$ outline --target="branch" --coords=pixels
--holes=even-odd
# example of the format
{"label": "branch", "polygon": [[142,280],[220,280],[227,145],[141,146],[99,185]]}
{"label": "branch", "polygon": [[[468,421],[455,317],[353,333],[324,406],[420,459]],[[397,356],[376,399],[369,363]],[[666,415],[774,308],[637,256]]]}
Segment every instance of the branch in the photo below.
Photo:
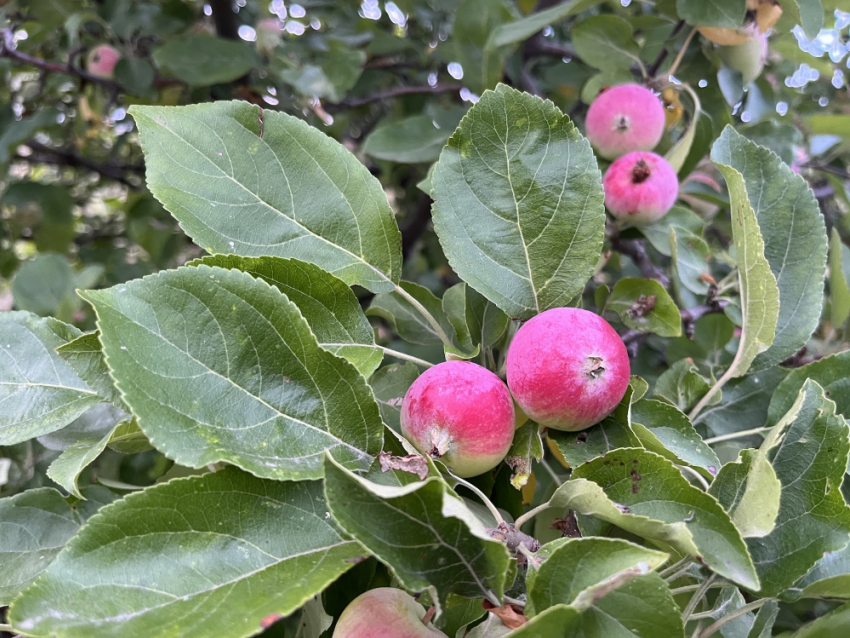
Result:
{"label": "branch", "polygon": [[223,38],[234,40],[238,40],[238,26],[235,14],[231,0],[209,0],[212,15],[216,30],[217,35]]}
{"label": "branch", "polygon": [[414,247],[421,236],[427,228],[431,218],[431,205],[432,201],[431,197],[423,193],[418,199],[415,210],[407,224],[401,229],[402,241],[402,251],[403,259],[407,259],[411,254]]}
{"label": "branch", "polygon": [[98,163],[78,153],[74,150],[53,148],[34,141],[30,141],[24,144],[34,152],[30,155],[25,156],[17,154],[13,157],[18,160],[34,164],[48,164],[65,167],[87,169],[107,178],[115,180],[135,190],[140,188],[141,184],[137,181],[131,181],[128,177],[127,173],[144,173],[144,165],[123,165],[112,163]]}
{"label": "branch", "polygon": [[800,165],[801,168],[808,168],[825,172],[839,177],[845,180],[850,180],[850,171],[827,164],[811,163],[805,163]]}
{"label": "branch", "polygon": [[702,317],[709,314],[722,313],[729,302],[726,299],[717,299],[717,286],[711,286],[708,291],[705,303],[690,309],[680,311],[684,332],[689,339],[694,339],[694,327],[696,322]]}
{"label": "branch", "polygon": [[580,56],[576,53],[574,49],[566,45],[548,41],[541,35],[543,34],[539,32],[526,41],[524,45],[524,51],[527,56],[550,56],[560,58],[566,57],[577,62],[582,63]]}
{"label": "branch", "polygon": [[342,110],[359,107],[368,104],[404,95],[419,94],[436,94],[455,91],[459,91],[464,86],[454,83],[434,86],[403,86],[390,89],[361,97],[348,98],[334,104],[326,104],[325,109],[330,112],[338,112]]}
{"label": "branch", "polygon": [[664,271],[653,263],[647,253],[644,244],[644,240],[638,239],[623,239],[617,235],[612,235],[610,239],[612,247],[619,252],[630,257],[639,268],[643,277],[653,279],[659,282],[664,288],[668,288],[670,284],[669,278]]}
{"label": "branch", "polygon": [[[78,77],[91,83],[105,87],[114,93],[118,93],[124,90],[122,86],[113,80],[102,78],[91,74],[81,68],[72,65],[73,54],[67,64],[59,64],[26,54],[17,50],[12,31],[4,28],[0,32],[0,58],[7,58],[23,64],[35,67],[47,73],[59,73]],[[156,77],[154,84],[157,88],[174,85],[183,84],[180,80],[173,78],[166,78]]]}

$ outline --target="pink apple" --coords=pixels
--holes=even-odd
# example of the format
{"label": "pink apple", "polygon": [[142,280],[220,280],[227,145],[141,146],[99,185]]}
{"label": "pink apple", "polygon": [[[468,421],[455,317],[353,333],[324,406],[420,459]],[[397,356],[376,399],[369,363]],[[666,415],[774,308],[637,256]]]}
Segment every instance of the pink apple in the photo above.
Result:
{"label": "pink apple", "polygon": [[103,44],[96,47],[89,52],[86,65],[89,73],[96,77],[104,79],[112,79],[114,75],[114,69],[116,65],[121,58],[120,52],[111,45]]}
{"label": "pink apple", "polygon": [[423,607],[404,591],[393,588],[376,588],[368,591],[355,598],[341,614],[334,631],[333,638],[425,638],[446,637],[446,634],[424,623],[423,619],[426,613]]}
{"label": "pink apple", "polygon": [[605,205],[615,218],[626,220],[637,224],[650,223],[659,219],[667,213],[676,201],[678,192],[678,179],[675,171],[663,157],[649,152],[634,152],[623,156],[612,163],[606,172],[603,181],[605,197]]}
{"label": "pink apple", "polygon": [[614,410],[624,395],[630,379],[630,365],[627,351],[620,337],[606,321],[594,313],[576,308],[553,308],[533,317],[518,330],[508,349],[507,358],[507,382],[513,397],[531,419],[550,428],[565,431],[578,431],[594,425]]}
{"label": "pink apple", "polygon": [[481,474],[497,466],[505,457],[510,448],[515,430],[515,412],[509,391],[500,378],[482,366],[466,361],[446,361],[425,371],[411,386],[404,397],[401,413],[402,434],[421,452],[441,461],[460,477],[469,477]]}
{"label": "pink apple", "polygon": [[625,84],[610,88],[602,92],[591,104],[587,114],[585,125],[587,138],[600,156],[606,159],[614,159],[632,151],[648,151],[654,149],[660,140],[665,127],[665,108],[660,99],[649,89],[635,84]]}

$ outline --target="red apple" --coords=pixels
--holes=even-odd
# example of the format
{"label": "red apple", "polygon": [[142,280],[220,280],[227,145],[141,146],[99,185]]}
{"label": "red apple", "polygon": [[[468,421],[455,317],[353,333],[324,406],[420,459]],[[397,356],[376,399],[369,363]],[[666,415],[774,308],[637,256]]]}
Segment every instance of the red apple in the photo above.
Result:
{"label": "red apple", "polygon": [[625,84],[610,88],[601,93],[590,106],[585,122],[586,136],[599,155],[606,159],[614,159],[632,151],[650,151],[659,143],[664,130],[666,118],[664,105],[658,97],[647,88],[634,84]]}
{"label": "red apple", "polygon": [[507,382],[514,399],[531,419],[552,429],[574,431],[585,429],[600,421],[616,408],[626,391],[630,376],[630,365],[627,351],[620,337],[606,321],[592,312],[575,308],[556,308],[545,311],[526,322],[517,332],[509,347],[507,355]]}
{"label": "red apple", "polygon": [[515,412],[509,391],[500,378],[482,366],[466,361],[446,361],[426,370],[411,386],[404,397],[401,413],[402,434],[421,452],[441,461],[460,477],[476,476],[493,468],[503,460],[510,448],[515,430]]}
{"label": "red apple", "polygon": [[116,65],[121,58],[120,52],[111,45],[103,44],[96,47],[90,51],[87,57],[87,70],[92,75],[104,79],[112,79],[114,75],[114,69]]}
{"label": "red apple", "polygon": [[603,181],[605,197],[605,205],[615,218],[627,220],[635,224],[650,223],[659,219],[667,213],[676,201],[679,187],[676,173],[667,161],[657,154],[646,152],[634,152],[626,155],[613,162],[606,172]]}

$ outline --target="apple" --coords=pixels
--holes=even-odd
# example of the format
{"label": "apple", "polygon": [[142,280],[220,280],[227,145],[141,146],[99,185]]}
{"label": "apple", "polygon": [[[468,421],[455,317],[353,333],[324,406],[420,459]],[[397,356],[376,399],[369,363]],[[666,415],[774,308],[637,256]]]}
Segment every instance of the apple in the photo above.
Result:
{"label": "apple", "polygon": [[114,75],[114,69],[116,65],[121,58],[120,52],[111,45],[103,44],[96,47],[89,52],[86,62],[86,67],[89,73],[96,77],[104,79],[112,79]]}
{"label": "apple", "polygon": [[738,71],[742,74],[743,83],[747,84],[758,78],[764,67],[767,57],[768,49],[767,36],[763,34],[758,34],[742,43],[732,46],[721,46],[718,50],[719,57],[731,68]]}
{"label": "apple", "polygon": [[479,475],[495,467],[506,457],[511,445],[515,429],[515,412],[509,391],[502,380],[484,367],[468,361],[446,361],[426,370],[409,388],[403,400],[401,412],[401,432],[418,451],[442,462],[457,476],[464,478]]}
{"label": "apple", "polygon": [[632,151],[650,151],[658,144],[664,131],[666,119],[665,108],[660,99],[649,89],[635,84],[625,84],[609,88],[601,93],[590,106],[585,122],[586,136],[599,155],[606,159],[614,159]]}
{"label": "apple", "polygon": [[678,178],[671,165],[662,157],[654,153],[644,152],[633,152],[614,161],[607,170],[603,179],[603,186],[605,197],[605,205],[615,218],[629,221],[636,224],[650,223],[659,219],[667,213],[676,201],[678,193]]}
{"label": "apple", "polygon": [[423,638],[446,637],[445,633],[429,625],[424,608],[405,592],[394,588],[376,588],[363,593],[352,601],[341,614],[334,631],[333,638]]}
{"label": "apple", "polygon": [[539,314],[523,324],[510,344],[507,355],[507,382],[514,399],[532,420],[551,429],[570,431],[583,430],[599,422],[616,408],[626,391],[630,376],[630,364],[626,348],[616,331],[602,318],[594,313],[579,308],[554,308]]}

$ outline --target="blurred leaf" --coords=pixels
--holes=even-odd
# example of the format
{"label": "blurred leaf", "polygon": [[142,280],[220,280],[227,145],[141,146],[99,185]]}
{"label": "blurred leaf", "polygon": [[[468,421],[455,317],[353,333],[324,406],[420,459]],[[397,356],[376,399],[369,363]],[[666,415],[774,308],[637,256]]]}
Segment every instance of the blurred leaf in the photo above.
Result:
{"label": "blurred leaf", "polygon": [[[189,235],[210,252],[289,257],[314,263],[349,284],[357,283],[376,293],[393,290],[401,271],[400,235],[392,212],[380,184],[357,159],[336,142],[294,117],[268,110],[262,112],[258,107],[238,102],[221,102],[176,108],[133,106],[146,158],[147,184],[153,194],[172,212]],[[216,130],[215,141],[211,143],[209,130]]]}
{"label": "blurred leaf", "polygon": [[[29,140],[38,129],[57,124],[58,111],[52,107],[42,109],[28,117],[17,119],[11,105],[0,105],[0,164],[5,164],[10,161],[17,146]],[[15,183],[8,187],[3,197],[4,201],[10,190],[15,187]],[[46,24],[46,15],[42,14],[39,18],[39,23]],[[33,0],[40,3],[46,0]],[[36,9],[32,6],[31,11]]]}
{"label": "blurred leaf", "polygon": [[[793,354],[806,343],[819,321],[822,307],[827,251],[827,241],[823,217],[815,197],[805,180],[780,161],[776,155],[737,134],[731,127],[727,127],[712,149],[712,158],[726,178],[732,200],[733,220],[738,216],[738,206],[753,207],[764,246],[764,253],[779,288],[779,314],[772,346],[753,361],[753,370],[760,370],[777,364]],[[738,249],[738,259],[751,264],[750,257],[742,258],[744,250]],[[762,350],[771,342],[763,340],[757,350]],[[772,292],[764,299],[773,306]],[[756,286],[763,276],[757,275],[753,281]],[[741,225],[733,221],[733,232]],[[742,281],[742,290],[751,285]],[[745,279],[749,280],[753,275],[747,274]],[[772,308],[765,318],[773,314]]]}
{"label": "blurred leaf", "polygon": [[456,7],[452,36],[448,44],[448,62],[454,61],[462,66],[464,85],[478,95],[482,95],[485,90],[494,88],[501,78],[507,52],[496,50],[487,50],[486,46],[490,36],[501,25],[511,22],[514,17],[513,6],[504,0],[462,0]]}
{"label": "blurred leaf", "polygon": [[632,407],[632,430],[646,449],[650,450],[675,462],[693,467],[700,471],[707,479],[712,480],[717,474],[721,464],[715,453],[702,439],[694,429],[686,415],[681,412],[677,408],[657,400],[646,399],[636,402]]}
{"label": "blurred leaf", "polygon": [[363,144],[364,152],[377,158],[402,163],[416,163],[433,162],[437,160],[444,145],[454,131],[466,109],[455,108],[436,117],[428,113],[382,124],[369,134]]}
{"label": "blurred leaf", "polygon": [[359,301],[349,286],[334,276],[313,264],[297,260],[272,257],[251,258],[228,255],[216,255],[195,260],[186,265],[192,266],[205,265],[240,270],[260,279],[276,288],[296,305],[318,340],[320,346],[352,363],[364,377],[370,376],[381,363],[384,353],[374,344],[374,332],[362,310]]}
{"label": "blurred leaf", "polygon": [[79,530],[79,524],[75,521],[71,507],[57,490],[47,487],[28,490],[8,498],[0,499],[0,573],[4,574],[0,586],[0,605],[8,605],[18,594],[29,586],[51,563],[69,540]]}
{"label": "blurred leaf", "polygon": [[154,49],[153,56],[158,66],[169,69],[176,77],[192,86],[204,86],[229,82],[238,79],[259,64],[260,60],[256,52],[245,42],[230,40],[206,34],[183,34]]}
{"label": "blurred leaf", "polygon": [[366,469],[381,448],[382,430],[378,409],[365,381],[352,364],[322,349],[296,305],[271,286],[242,272],[201,265],[168,271],[101,291],[88,291],[83,294],[97,312],[101,341],[112,375],[143,430],[157,448],[182,465],[195,468],[226,460],[261,476],[294,481],[321,477],[323,451],[333,449],[343,463],[353,468]]}
{"label": "blurred leaf", "polygon": [[844,634],[850,622],[850,602],[845,604],[830,611],[794,632],[787,638],[835,638]]}
{"label": "blurred leaf", "polygon": [[485,95],[470,110],[442,153],[432,181],[436,201],[432,210],[436,230],[451,265],[460,277],[513,318],[528,318],[545,309],[561,306],[580,293],[597,263],[605,221],[600,176],[589,144],[578,132],[567,117],[549,103],[502,85]]}
{"label": "blurred leaf", "polygon": [[830,115],[822,114],[809,115],[806,119],[807,127],[812,134],[817,135],[837,135],[846,138],[850,138],[850,115],[846,115],[834,114]]}
{"label": "blurred leaf", "polygon": [[688,85],[684,85],[684,89],[690,96],[694,103],[694,109],[687,127],[675,144],[668,150],[664,157],[676,172],[680,173],[689,156],[695,140],[701,113],[701,105],[697,95]]}
{"label": "blurred leaf", "polygon": [[[142,58],[136,57],[122,57],[115,66],[114,73],[114,79],[132,95],[144,97],[150,96],[152,92],[155,75],[155,71],[148,61]],[[153,94],[154,98],[156,94],[154,90]]]}
{"label": "blurred leaf", "polygon": [[538,567],[529,569],[526,579],[528,590],[528,601],[525,611],[527,616],[534,616],[555,605],[566,604],[583,611],[610,592],[632,580],[660,566],[668,560],[669,554],[646,548],[620,539],[598,538],[563,538],[544,545],[537,553],[537,557],[542,560]]}
{"label": "blurred leaf", "polygon": [[628,69],[635,64],[641,66],[638,44],[634,40],[631,25],[623,19],[612,15],[598,15],[589,17],[577,23],[572,29],[572,41],[577,54],[589,65],[602,70]]}
{"label": "blurred leaf", "polygon": [[716,27],[730,28],[735,29],[743,24],[746,8],[746,0],[676,0],[676,6],[679,16],[689,24]]}
{"label": "blurred leaf", "polygon": [[626,448],[615,450],[575,468],[570,479],[555,491],[549,506],[566,508],[606,521],[632,533],[688,555],[701,557],[701,562],[720,575],[750,589],[759,590],[759,580],[744,541],[728,516],[714,498],[690,484],[669,461],[647,450]]}
{"label": "blurred leaf", "polygon": [[604,0],[569,0],[543,10],[532,13],[524,17],[500,26],[493,30],[486,43],[485,50],[489,51],[504,46],[519,43],[529,38],[546,27],[572,15],[577,14],[600,3]]}
{"label": "blurred leaf", "polygon": [[359,477],[342,467],[327,454],[325,462],[325,489],[329,510],[341,527],[391,569],[405,588],[414,591],[428,590],[441,607],[451,592],[466,597],[481,597],[493,592],[498,598],[502,595],[510,559],[504,544],[489,538],[483,525],[450,489],[441,478],[433,477],[401,487],[379,485]]}
{"label": "blurred leaf", "polygon": [[64,638],[96,638],[116,635],[190,638],[218,634],[240,636],[254,633],[268,614],[286,615],[294,611],[347,570],[365,552],[353,541],[345,540],[327,516],[320,482],[279,482],[260,479],[232,468],[171,482],[133,493],[103,510],[102,515],[92,519],[45,574],[16,601],[10,612],[10,621],[18,630],[37,635],[48,634]]}
{"label": "blurred leaf", "polygon": [[781,0],[780,5],[791,12],[791,16],[797,23],[801,25],[807,38],[814,40],[818,36],[820,31],[824,26],[824,11],[821,0]]}
{"label": "blurred leaf", "polygon": [[606,307],[618,314],[622,322],[630,328],[657,334],[664,337],[674,337],[682,334],[681,318],[678,307],[661,284],[653,279],[622,278],[618,280],[607,300]]}
{"label": "blurred leaf", "polygon": [[831,322],[834,330],[840,329],[850,316],[850,289],[842,268],[843,253],[849,252],[842,243],[836,228],[833,226],[830,241],[829,264],[830,298],[831,302]]}
{"label": "blurred leaf", "polygon": [[69,261],[63,256],[52,253],[38,255],[24,263],[17,272],[12,283],[12,292],[16,306],[20,309],[44,316],[56,316],[69,322],[75,306],[78,302],[75,292],[75,272]]}
{"label": "blurred leaf", "polygon": [[691,174],[696,167],[702,160],[708,152],[715,138],[713,124],[711,116],[702,110],[699,117],[695,123],[694,139],[689,153],[678,173],[680,181],[687,176]]}
{"label": "blurred leaf", "polygon": [[10,445],[40,436],[62,428],[101,400],[55,352],[55,348],[79,336],[80,330],[52,318],[39,318],[27,312],[2,312],[0,316],[0,350],[3,354],[0,370],[0,398],[3,404],[3,411],[0,415],[0,445]]}
{"label": "blurred leaf", "polygon": [[98,331],[91,333],[84,334],[69,342],[58,347],[56,351],[63,360],[70,365],[83,381],[101,397],[117,406],[122,407],[126,406],[110,375],[103,353]]}
{"label": "blurred leaf", "polygon": [[771,461],[782,486],[780,506],[775,529],[765,538],[750,538],[747,542],[762,583],[760,594],[773,596],[790,586],[810,570],[825,553],[846,547],[850,531],[850,511],[840,491],[850,452],[850,436],[846,421],[835,413],[835,404],[824,396],[824,390],[813,380],[807,380],[783,423],[783,431],[776,434],[783,437]]}
{"label": "blurred leaf", "polygon": [[400,434],[400,414],[402,401],[408,389],[420,374],[418,369],[413,363],[400,363],[382,367],[373,375],[369,382],[379,406],[383,422],[396,432]]}

